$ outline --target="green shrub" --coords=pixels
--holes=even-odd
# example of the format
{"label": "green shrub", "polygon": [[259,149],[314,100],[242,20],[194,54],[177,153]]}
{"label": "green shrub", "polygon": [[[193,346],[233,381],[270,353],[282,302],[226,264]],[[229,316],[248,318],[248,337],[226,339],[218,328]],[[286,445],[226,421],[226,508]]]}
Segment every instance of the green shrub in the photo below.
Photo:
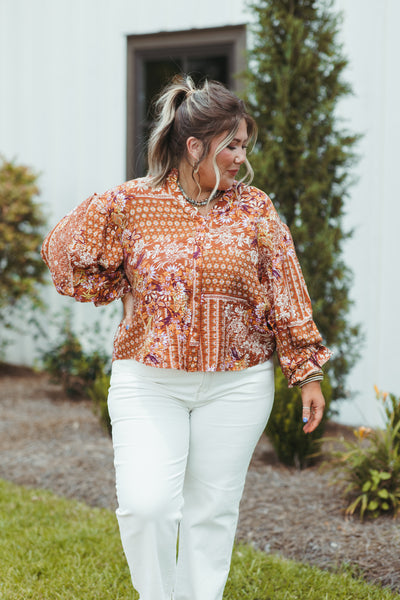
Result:
{"label": "green shrub", "polygon": [[55,345],[43,353],[41,358],[44,369],[50,374],[52,380],[56,383],[60,383],[68,396],[72,398],[81,397],[87,395],[89,390],[93,385],[97,378],[102,376],[107,364],[108,360],[107,356],[97,351],[89,352],[85,352],[78,338],[71,328],[70,324],[66,322],[60,334],[59,342]]}
{"label": "green shrub", "polygon": [[305,434],[303,430],[301,393],[299,388],[289,388],[280,368],[275,368],[275,397],[274,404],[265,432],[273,446],[280,461],[287,466],[295,466],[303,468],[315,462],[315,456],[320,446],[319,441],[323,434],[329,411],[329,407],[332,393],[329,381],[326,375],[322,383],[322,389],[326,403],[326,408],[322,422],[312,434]]}
{"label": "green shrub", "polygon": [[[34,308],[42,306],[38,288],[46,281],[47,269],[40,256],[40,248],[43,237],[42,232],[45,220],[39,204],[35,203],[34,198],[39,192],[36,182],[38,176],[25,166],[19,166],[0,157],[0,327],[12,329],[17,329],[16,323],[20,323],[24,313],[20,302],[27,299]],[[4,336],[1,336],[1,346],[5,346]]]}
{"label": "green shrub", "polygon": [[328,468],[332,468],[335,472],[335,482],[342,486],[344,497],[348,503],[345,512],[350,515],[357,514],[362,521],[365,517],[376,518],[384,514],[391,514],[395,517],[400,511],[400,401],[391,393],[389,397],[391,406],[386,402],[388,395],[380,393],[377,389],[377,397],[385,403],[384,410],[386,417],[386,426],[382,429],[373,430],[365,427],[360,427],[354,431],[355,440],[341,441],[342,447],[336,450],[330,450],[329,459],[323,464]]}
{"label": "green shrub", "polygon": [[[107,431],[111,434],[111,426],[108,413],[107,400],[111,367],[109,358],[107,354],[98,350],[84,350],[77,334],[73,331],[71,323],[72,318],[71,312],[67,310],[58,324],[58,331],[55,344],[49,343],[47,349],[41,352],[41,363],[43,368],[50,376],[53,382],[61,384],[65,392],[69,397],[77,399],[88,397],[92,400],[95,412],[99,415],[100,421]],[[94,333],[98,340],[98,323],[94,328]]]}

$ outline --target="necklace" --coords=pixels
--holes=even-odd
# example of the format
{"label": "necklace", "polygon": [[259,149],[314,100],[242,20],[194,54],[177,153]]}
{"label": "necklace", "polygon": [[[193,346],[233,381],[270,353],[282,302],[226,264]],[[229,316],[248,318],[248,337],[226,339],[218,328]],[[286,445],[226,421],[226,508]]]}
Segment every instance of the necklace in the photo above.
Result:
{"label": "necklace", "polygon": [[198,207],[206,206],[210,201],[216,197],[217,196],[211,195],[206,199],[203,201],[198,202],[189,197],[184,191],[181,185],[178,180],[177,184],[181,193],[186,201],[190,203],[192,205]]}

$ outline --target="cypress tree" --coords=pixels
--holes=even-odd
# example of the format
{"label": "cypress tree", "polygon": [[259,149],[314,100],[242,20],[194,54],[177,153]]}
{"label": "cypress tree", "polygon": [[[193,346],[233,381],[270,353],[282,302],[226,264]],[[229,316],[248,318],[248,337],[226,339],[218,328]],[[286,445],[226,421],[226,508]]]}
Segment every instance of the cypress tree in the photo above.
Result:
{"label": "cypress tree", "polygon": [[247,102],[259,126],[259,138],[251,158],[255,174],[254,184],[269,194],[282,218],[290,228],[312,301],[315,320],[327,345],[334,350],[335,356],[328,364],[333,390],[332,400],[345,396],[345,378],[357,358],[360,339],[359,327],[348,323],[348,312],[351,304],[349,293],[352,275],[342,258],[343,244],[352,232],[343,230],[342,224],[349,187],[352,182],[350,169],[356,159],[353,149],[359,136],[346,131],[336,112],[337,102],[351,92],[351,87],[341,78],[347,63],[337,39],[341,16],[333,13],[331,0],[256,0],[249,6],[256,18],[247,74]]}

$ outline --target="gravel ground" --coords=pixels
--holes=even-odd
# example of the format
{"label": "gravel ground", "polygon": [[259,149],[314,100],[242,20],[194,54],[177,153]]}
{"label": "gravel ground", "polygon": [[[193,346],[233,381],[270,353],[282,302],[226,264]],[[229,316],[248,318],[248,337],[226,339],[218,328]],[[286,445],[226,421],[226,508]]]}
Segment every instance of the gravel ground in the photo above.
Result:
{"label": "gravel ground", "polygon": [[[399,522],[387,517],[362,524],[355,519],[343,517],[343,503],[337,490],[329,482],[329,473],[321,473],[316,467],[300,471],[283,467],[278,463],[266,437],[261,437],[251,464],[242,501],[237,539],[249,543],[265,551],[330,569],[345,564],[352,565],[353,571],[364,575],[369,581],[378,582],[400,593],[400,531]],[[19,369],[12,372],[9,367],[0,371],[0,477],[18,484],[49,489],[60,495],[77,499],[92,505],[115,509],[116,504],[111,440],[102,428],[87,401],[72,401],[65,398],[59,387],[49,383],[47,377]]]}

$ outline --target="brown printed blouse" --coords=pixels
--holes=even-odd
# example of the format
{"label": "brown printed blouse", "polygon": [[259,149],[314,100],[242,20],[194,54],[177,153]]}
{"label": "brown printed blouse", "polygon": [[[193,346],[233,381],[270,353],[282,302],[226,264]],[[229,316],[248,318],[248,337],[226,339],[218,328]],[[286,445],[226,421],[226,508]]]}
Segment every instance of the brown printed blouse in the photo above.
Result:
{"label": "brown printed blouse", "polygon": [[172,170],[164,186],[152,188],[147,177],[130,181],[99,196],[95,194],[77,207],[54,228],[44,241],[42,255],[50,270],[57,290],[82,302],[93,302],[97,305],[107,304],[131,291],[134,298],[134,318],[129,330],[121,321],[115,337],[113,359],[134,359],[151,366],[196,371],[240,370],[268,360],[276,349],[283,372],[292,386],[319,370],[332,354],[322,344],[322,339],[313,321],[310,300],[288,228],[280,220],[268,196],[257,188],[238,183],[224,193],[205,217],[184,199],[177,186],[177,170]]}

